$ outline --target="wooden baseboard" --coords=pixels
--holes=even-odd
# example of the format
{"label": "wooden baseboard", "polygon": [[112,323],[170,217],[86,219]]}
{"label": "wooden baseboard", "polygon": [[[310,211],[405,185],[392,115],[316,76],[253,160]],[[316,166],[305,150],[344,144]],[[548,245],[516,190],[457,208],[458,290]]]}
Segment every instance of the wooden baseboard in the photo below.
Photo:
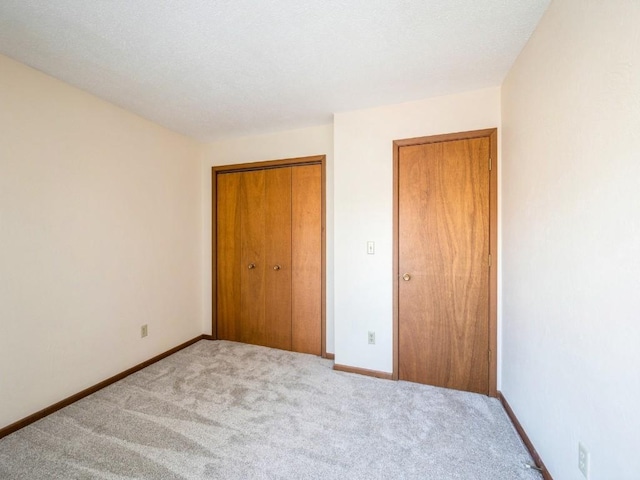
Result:
{"label": "wooden baseboard", "polygon": [[392,373],[383,372],[361,368],[335,364],[333,368],[334,370],[339,371],[369,376],[388,380],[392,380]]}
{"label": "wooden baseboard", "polygon": [[543,461],[530,440],[503,394],[498,390],[498,396],[507,414],[534,461],[536,466],[540,468],[543,476],[544,480],[554,480],[545,466]]}
{"label": "wooden baseboard", "polygon": [[217,338],[212,335],[204,334],[203,334],[201,338],[207,340],[217,340]]}
{"label": "wooden baseboard", "polygon": [[7,426],[0,429],[0,439],[37,421],[71,404],[108,386],[177,352],[209,336],[204,335],[200,335],[150,359],[109,378],[41,410]]}
{"label": "wooden baseboard", "polygon": [[334,353],[332,353],[326,352],[324,358],[331,360],[334,360],[335,358],[335,357]]}

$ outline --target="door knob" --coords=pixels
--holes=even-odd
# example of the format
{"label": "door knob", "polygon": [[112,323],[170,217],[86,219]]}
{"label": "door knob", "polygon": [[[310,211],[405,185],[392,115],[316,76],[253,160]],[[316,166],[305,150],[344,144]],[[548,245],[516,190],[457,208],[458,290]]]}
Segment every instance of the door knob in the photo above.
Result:
{"label": "door knob", "polygon": [[281,269],[281,266],[279,265],[276,265],[272,268],[276,271]]}
{"label": "door knob", "polygon": [[404,281],[409,281],[411,279],[411,275],[407,273],[405,273],[402,277]]}
{"label": "door knob", "polygon": [[256,268],[256,265],[254,263],[250,263],[248,266],[248,269],[252,269]]}

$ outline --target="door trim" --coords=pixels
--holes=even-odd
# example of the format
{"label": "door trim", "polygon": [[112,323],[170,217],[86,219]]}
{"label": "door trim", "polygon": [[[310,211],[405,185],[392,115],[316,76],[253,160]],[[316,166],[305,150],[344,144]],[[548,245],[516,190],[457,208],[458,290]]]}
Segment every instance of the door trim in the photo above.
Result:
{"label": "door trim", "polygon": [[399,377],[399,213],[399,193],[398,189],[399,173],[399,159],[400,147],[488,137],[490,143],[491,165],[489,187],[489,252],[491,256],[491,263],[489,271],[489,376],[489,396],[497,397],[497,267],[498,263],[497,236],[497,169],[498,165],[497,150],[497,128],[397,140],[393,141],[393,367],[392,378],[397,381]]}
{"label": "door trim", "polygon": [[216,296],[217,288],[217,229],[217,174],[240,172],[306,165],[321,165],[321,358],[327,358],[326,345],[326,155],[312,156],[237,164],[212,167],[211,188],[212,222],[211,252],[212,258],[211,268],[212,272],[212,339],[218,339],[217,332],[217,300]]}

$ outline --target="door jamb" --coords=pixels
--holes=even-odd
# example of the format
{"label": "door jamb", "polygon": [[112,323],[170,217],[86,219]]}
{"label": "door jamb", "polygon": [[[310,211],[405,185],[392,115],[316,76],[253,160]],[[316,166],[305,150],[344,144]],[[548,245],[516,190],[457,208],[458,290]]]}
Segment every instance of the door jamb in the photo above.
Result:
{"label": "door jamb", "polygon": [[393,367],[392,378],[397,381],[399,377],[399,247],[399,193],[398,189],[399,173],[399,159],[400,147],[476,138],[488,137],[490,142],[490,149],[491,163],[489,189],[489,252],[491,260],[489,272],[489,386],[488,396],[497,397],[497,270],[498,260],[497,237],[497,215],[498,211],[497,172],[498,163],[497,152],[497,128],[488,129],[397,140],[393,141]]}
{"label": "door jamb", "polygon": [[216,243],[217,239],[217,174],[240,172],[316,164],[321,165],[321,358],[327,358],[326,345],[326,155],[312,156],[237,164],[212,167],[211,187],[212,223],[212,243],[211,247],[212,261],[211,267],[212,271],[212,339],[217,340],[217,247]]}

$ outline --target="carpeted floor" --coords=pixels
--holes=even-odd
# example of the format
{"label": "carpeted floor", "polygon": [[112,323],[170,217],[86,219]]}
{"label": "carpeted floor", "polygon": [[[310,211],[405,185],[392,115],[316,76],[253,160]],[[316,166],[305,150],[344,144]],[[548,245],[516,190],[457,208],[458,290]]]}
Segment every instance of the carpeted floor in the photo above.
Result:
{"label": "carpeted floor", "polygon": [[0,478],[5,479],[262,479],[433,479],[496,480],[541,479],[539,473],[522,467],[530,458],[498,401],[484,396],[405,382],[396,382],[332,371],[332,362],[312,356],[223,341],[201,341],[34,424],[0,440]]}

